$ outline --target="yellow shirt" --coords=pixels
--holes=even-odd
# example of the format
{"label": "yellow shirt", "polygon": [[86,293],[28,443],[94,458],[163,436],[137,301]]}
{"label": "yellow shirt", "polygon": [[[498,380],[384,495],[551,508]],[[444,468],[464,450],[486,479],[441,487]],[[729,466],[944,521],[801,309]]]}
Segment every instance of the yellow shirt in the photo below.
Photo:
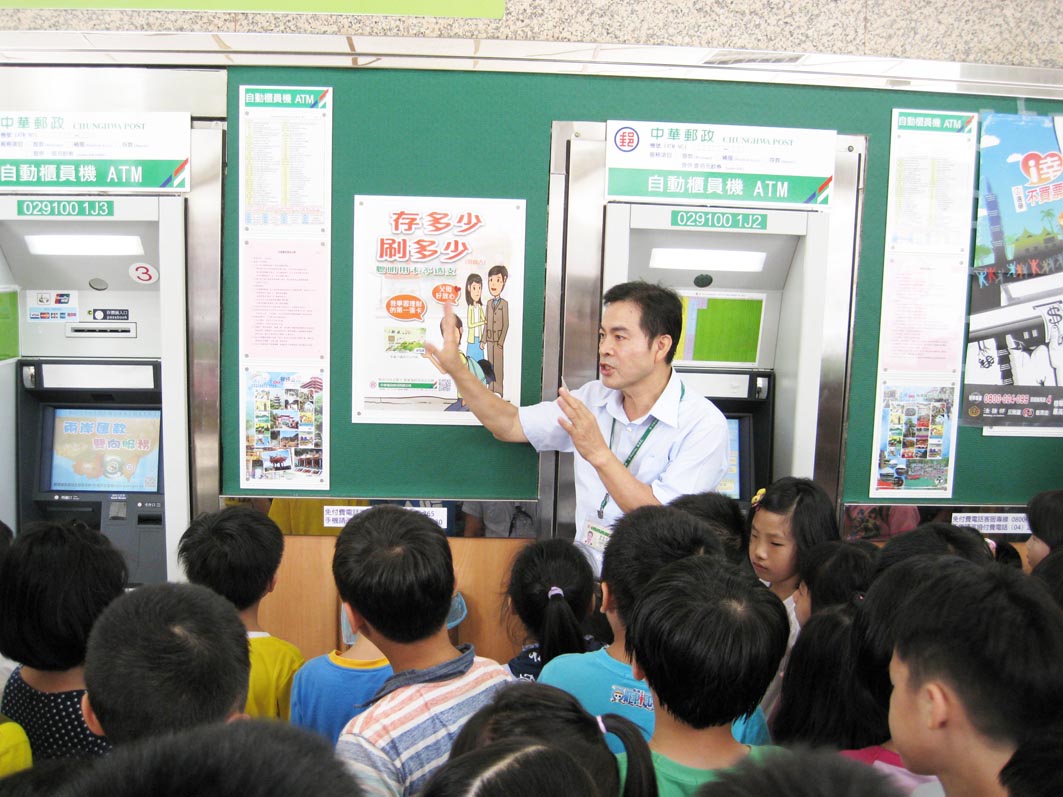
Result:
{"label": "yellow shirt", "polygon": [[280,528],[284,534],[314,536],[338,536],[341,528],[325,528],[324,523],[324,507],[329,506],[369,506],[369,501],[362,499],[325,498],[301,498],[275,497],[272,502],[268,515]]}
{"label": "yellow shirt", "polygon": [[253,717],[289,719],[290,700],[293,677],[304,661],[300,650],[292,644],[263,632],[249,632],[250,648],[250,673],[246,713]]}
{"label": "yellow shirt", "polygon": [[32,767],[32,756],[28,737],[21,726],[0,714],[0,778]]}

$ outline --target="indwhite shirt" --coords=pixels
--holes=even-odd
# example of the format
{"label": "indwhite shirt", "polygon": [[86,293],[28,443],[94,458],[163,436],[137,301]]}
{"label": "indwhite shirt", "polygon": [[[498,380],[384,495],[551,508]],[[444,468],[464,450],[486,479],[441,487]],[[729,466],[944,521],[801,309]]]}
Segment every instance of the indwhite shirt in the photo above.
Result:
{"label": "indwhite shirt", "polygon": [[[674,369],[665,389],[649,412],[641,418],[630,420],[624,410],[622,393],[596,380],[570,392],[595,415],[604,439],[608,444],[612,431],[612,451],[623,463],[656,417],[658,422],[629,466],[630,472],[640,481],[649,485],[658,501],[666,504],[678,496],[713,490],[726,474],[729,465],[728,434],[725,416],[709,400],[690,390],[683,390],[681,379]],[[597,514],[606,490],[594,467],[576,451],[569,435],[557,421],[564,414],[556,400],[519,408],[519,417],[525,436],[538,451],[550,450],[573,453],[576,497],[575,518],[577,541],[589,519],[608,527],[624,514],[610,497],[599,521]],[[594,561],[600,572],[600,555]]]}

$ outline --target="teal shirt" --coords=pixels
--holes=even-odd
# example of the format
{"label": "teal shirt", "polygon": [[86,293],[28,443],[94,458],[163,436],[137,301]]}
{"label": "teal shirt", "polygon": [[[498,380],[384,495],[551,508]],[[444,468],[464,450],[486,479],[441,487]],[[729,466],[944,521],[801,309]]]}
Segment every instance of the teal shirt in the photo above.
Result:
{"label": "teal shirt", "polygon": [[[650,751],[654,765],[659,797],[694,797],[701,786],[717,779],[719,773],[727,770],[717,769],[698,769],[679,764],[654,751]],[[760,765],[766,754],[783,749],[773,746],[752,746],[746,760]],[[617,757],[622,792],[626,781],[627,763],[626,753],[620,753]]]}
{"label": "teal shirt", "polygon": [[[631,666],[611,657],[605,647],[595,652],[558,656],[545,665],[539,677],[539,682],[560,688],[574,695],[588,713],[595,715],[614,713],[629,719],[637,725],[647,742],[653,734],[655,723],[653,698],[647,683],[634,678]],[[752,716],[738,718],[732,725],[733,736],[739,742],[752,746],[770,744],[771,739],[763,711],[758,707]],[[605,740],[614,754],[623,752],[623,746],[614,734],[608,734]]]}

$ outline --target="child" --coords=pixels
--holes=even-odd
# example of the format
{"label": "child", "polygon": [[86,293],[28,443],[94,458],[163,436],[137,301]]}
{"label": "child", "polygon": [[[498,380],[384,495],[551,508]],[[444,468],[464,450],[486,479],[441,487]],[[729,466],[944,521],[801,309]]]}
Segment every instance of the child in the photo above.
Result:
{"label": "child", "polygon": [[[625,647],[625,628],[636,601],[659,570],[667,564],[688,557],[713,556],[722,557],[722,546],[711,526],[674,507],[653,506],[639,508],[625,515],[616,522],[603,557],[601,610],[613,632],[614,640],[609,646],[595,652],[559,656],[544,667],[539,679],[543,683],[559,687],[573,694],[592,716],[614,712],[634,722],[648,741],[654,731],[656,712],[647,683],[633,674],[630,657]],[[737,719],[733,728],[736,738],[747,744],[763,744],[769,739],[764,713],[758,710],[750,716]],[[608,742],[614,753],[623,752],[618,743],[609,737]]]}
{"label": "child", "polygon": [[[787,647],[787,656],[800,630],[795,615],[794,593],[799,581],[797,562],[799,552],[807,552],[818,543],[840,539],[833,503],[824,490],[809,479],[785,477],[775,481],[755,498],[747,519],[747,536],[749,560],[756,574],[784,603],[790,622],[790,635]],[[771,716],[778,698],[782,675],[781,670],[768,688],[761,705],[767,715]],[[785,655],[781,666],[787,662]]]}
{"label": "child", "polygon": [[283,535],[275,522],[259,511],[243,506],[233,506],[214,513],[201,515],[193,521],[179,542],[178,556],[190,581],[210,588],[234,604],[246,628],[250,644],[251,669],[245,712],[253,717],[289,719],[292,678],[304,661],[300,651],[290,643],[270,635],[259,624],[259,606],[262,599],[273,590],[284,547]]}
{"label": "child", "polygon": [[320,737],[284,723],[249,720],[198,728],[145,740],[139,744],[125,745],[84,773],[64,791],[50,797],[184,797],[191,795],[239,795],[243,797],[278,797],[292,795],[320,797],[362,797],[363,791]]}
{"label": "child", "polygon": [[[688,557],[664,567],[646,588],[633,610],[626,634],[626,649],[632,657],[635,676],[644,676],[661,711],[657,712],[655,730],[650,742],[660,797],[693,796],[699,786],[716,778],[716,771],[728,768],[749,756],[757,761],[765,748],[751,747],[735,740],[730,728],[735,719],[753,714],[785,651],[790,627],[781,601],[762,585],[722,560],[709,557]],[[626,755],[617,756],[622,772],[626,769]]]}
{"label": "child", "polygon": [[1042,582],[1058,605],[1063,606],[1063,549],[1055,551],[1040,561],[1031,574],[1034,578]]}
{"label": "child", "polygon": [[904,763],[911,771],[937,775],[947,797],[977,797],[1006,794],[999,775],[1023,742],[1058,730],[1063,696],[1063,612],[1042,589],[1023,574],[994,563],[984,567],[968,564],[951,568],[917,587],[906,600],[895,623],[895,645],[890,665],[892,690],[889,719],[893,739]]}
{"label": "child", "polygon": [[21,726],[0,713],[0,781],[7,776],[32,767],[32,753],[27,735]]}
{"label": "child", "polygon": [[1031,569],[1037,566],[1051,551],[1063,545],[1063,490],[1057,489],[1038,493],[1030,499],[1026,511],[1031,534],[1027,542],[1027,555]]}
{"label": "child", "polygon": [[[871,740],[862,748],[843,751],[843,755],[872,767],[886,775],[907,795],[922,787],[939,787],[936,777],[912,773],[904,765],[890,736],[888,713],[892,688],[888,668],[894,645],[893,625],[906,597],[923,582],[937,578],[944,571],[965,565],[961,558],[921,555],[899,562],[876,579],[857,608],[851,631],[854,662],[854,677],[852,687],[854,694],[867,695],[871,700],[861,721],[870,731]],[[853,698],[864,705],[862,697]]]}
{"label": "child", "polygon": [[788,751],[777,750],[766,754],[761,762],[746,760],[731,770],[719,773],[717,780],[705,785],[698,793],[699,797],[834,797],[901,797],[902,793],[885,776],[826,751]]}
{"label": "child", "polygon": [[[492,702],[473,715],[455,740],[451,753],[451,759],[501,740],[523,737],[555,745],[571,753],[589,773],[602,794],[626,797],[653,797],[656,793],[653,767],[648,747],[638,727],[618,714],[607,714],[595,717],[587,713],[573,696],[562,690],[539,683],[513,683],[497,691]],[[616,735],[628,758],[628,777],[621,793],[617,761],[606,743],[606,734]]]}
{"label": "child", "polygon": [[987,563],[994,558],[984,538],[974,528],[957,526],[943,522],[928,522],[899,537],[891,539],[881,550],[876,563],[875,574],[876,578],[898,562],[916,556],[926,555],[937,556],[956,556],[978,563]]}
{"label": "child", "polygon": [[338,536],[332,570],[353,632],[363,635],[387,657],[395,672],[377,692],[371,707],[347,723],[335,751],[370,792],[409,795],[418,794],[434,771],[444,763],[454,739],[467,719],[490,700],[495,690],[508,680],[508,672],[492,660],[477,657],[469,644],[456,649],[449,640],[446,621],[455,587],[451,550],[442,529],[427,516],[397,507],[379,506],[353,517]]}
{"label": "child", "polygon": [[546,795],[565,795],[569,797],[607,797],[609,793],[598,788],[587,771],[572,754],[547,742],[516,737],[473,750],[450,760],[435,774],[422,793],[422,797],[542,797]]}
{"label": "child", "polygon": [[154,735],[227,720],[242,713],[247,696],[250,665],[246,632],[233,605],[207,588],[190,584],[162,584],[143,586],[118,598],[101,614],[88,639],[85,667],[86,693],[81,703],[87,726],[113,744],[123,744]]}
{"label": "child", "polygon": [[875,720],[880,715],[869,693],[854,684],[854,651],[851,642],[851,629],[856,608],[854,603],[821,608],[807,620],[793,648],[784,674],[778,708],[771,726],[775,742],[788,745],[799,743],[817,747],[825,746],[841,750],[865,747],[881,741],[881,723]]}
{"label": "child", "polygon": [[875,563],[875,554],[863,547],[866,543],[829,541],[815,545],[810,549],[798,551],[797,566],[800,581],[794,596],[794,613],[798,624],[802,627],[807,623],[811,615],[827,607],[847,604],[862,597],[870,585]]}
{"label": "child", "polygon": [[746,561],[746,551],[743,543],[745,532],[745,519],[739,503],[734,499],[721,493],[710,491],[702,493],[683,495],[671,501],[668,505],[687,512],[713,525],[719,531],[725,554],[729,561],[737,564]]}
{"label": "child", "polygon": [[93,623],[106,606],[124,591],[128,571],[121,553],[99,532],[77,521],[36,523],[26,526],[0,561],[0,653],[23,664],[11,674],[0,705],[0,712],[21,725],[27,734],[35,763],[49,759],[101,755],[111,749],[106,740],[92,733],[82,718],[81,701],[85,688],[83,667],[87,640]]}
{"label": "child", "polygon": [[1063,792],[1063,769],[1060,765],[1060,757],[1063,750],[1063,727],[1057,727],[1043,734],[1032,738],[1023,743],[1002,770],[1000,777],[1001,783],[1006,787],[1009,797],[1059,797]]}
{"label": "child", "polygon": [[601,643],[583,633],[582,622],[589,614],[594,594],[594,579],[590,563],[571,542],[561,539],[548,539],[529,544],[519,552],[513,563],[507,588],[508,607],[517,614],[531,640],[507,665],[515,677],[532,681],[537,679],[544,665],[561,654],[586,652],[601,649]]}
{"label": "child", "polygon": [[294,676],[290,719],[291,723],[318,733],[335,745],[345,725],[355,716],[365,710],[374,694],[393,673],[392,667],[379,649],[364,636],[351,633],[345,611],[341,610],[341,637],[347,648],[342,654],[339,650],[308,660]]}

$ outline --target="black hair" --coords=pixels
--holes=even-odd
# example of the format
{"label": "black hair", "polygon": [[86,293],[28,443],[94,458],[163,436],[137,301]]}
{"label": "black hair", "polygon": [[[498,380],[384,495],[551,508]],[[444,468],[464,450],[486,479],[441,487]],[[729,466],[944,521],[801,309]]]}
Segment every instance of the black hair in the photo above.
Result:
{"label": "black hair", "polygon": [[85,663],[85,680],[90,704],[110,743],[123,743],[153,735],[224,720],[243,707],[247,695],[250,664],[246,630],[232,604],[206,587],[189,584],[160,584],[141,587],[118,598],[100,615],[89,638]]}
{"label": "black hair", "polygon": [[79,797],[80,793],[77,788],[87,769],[91,760],[80,756],[63,758],[49,759],[34,759],[31,767],[0,777],[0,794],[4,797]]}
{"label": "black hair", "polygon": [[767,751],[764,756],[755,761],[748,759],[731,768],[719,771],[715,779],[698,790],[698,797],[803,797],[903,797],[906,793],[886,775],[863,763],[851,760],[830,751],[788,750],[776,749]]}
{"label": "black hair", "polygon": [[663,566],[676,560],[695,555],[722,555],[722,547],[717,534],[706,523],[679,509],[655,505],[642,507],[625,514],[615,522],[603,556],[601,581],[608,585],[620,622],[626,625],[638,597],[649,582]]}
{"label": "black hair", "polygon": [[504,283],[508,280],[508,271],[507,266],[500,264],[491,267],[488,272],[488,279],[492,276],[501,275]]}
{"label": "black hair", "polygon": [[481,300],[476,302],[473,301],[470,293],[470,286],[475,283],[479,283],[482,287],[484,281],[479,273],[470,273],[465,284],[465,296],[466,304],[471,306],[472,305],[478,304],[482,305],[482,293],[481,296]]}
{"label": "black hair", "polygon": [[997,540],[994,544],[995,548],[994,553],[994,560],[1001,564],[1022,570],[1022,558],[1015,546],[1009,542],[1002,540]]}
{"label": "black hair", "polygon": [[737,718],[752,715],[777,672],[788,643],[789,624],[783,603],[756,579],[719,558],[690,557],[665,566],[648,585],[636,605],[626,630],[626,648],[643,672],[659,706],[685,724],[697,729],[730,724]]}
{"label": "black hair", "polygon": [[900,562],[874,580],[857,608],[852,627],[852,641],[856,688],[866,690],[873,700],[867,720],[878,728],[878,744],[889,739],[888,714],[892,686],[889,674],[889,665],[894,646],[893,626],[907,596],[919,585],[952,568],[970,566],[969,561],[955,557],[942,557],[921,555]]}
{"label": "black hair", "polygon": [[1059,797],[1063,792],[1063,769],[1060,765],[1063,748],[1063,724],[1032,736],[1021,744],[1000,772],[999,780],[1007,790],[1010,797]]}
{"label": "black hair", "polygon": [[815,613],[826,607],[840,605],[862,598],[870,585],[876,560],[864,547],[837,540],[832,540],[815,545],[809,549],[797,549],[797,571],[800,579],[809,592],[811,600],[811,613]]}
{"label": "black hair", "polygon": [[1063,489],[1056,489],[1041,492],[1033,496],[1027,504],[1026,513],[1031,533],[1039,538],[1048,548],[1053,549],[1063,544]]}
{"label": "black hair", "polygon": [[346,524],[337,539],[332,567],[340,597],[353,608],[377,631],[390,641],[408,643],[427,638],[444,626],[454,591],[455,580],[451,552],[445,534],[438,524],[424,514],[394,506],[378,506],[355,515]]}
{"label": "black hair", "polygon": [[0,555],[9,548],[14,538],[14,534],[11,528],[4,522],[0,519]]}
{"label": "black hair", "polygon": [[315,734],[287,723],[262,720],[243,720],[191,729],[175,734],[166,734],[121,747],[93,764],[76,788],[77,797],[184,797],[188,795],[240,795],[244,797],[287,797],[291,795],[313,795],[317,797],[359,797],[365,792],[336,756],[328,742]]}
{"label": "black hair", "polygon": [[541,797],[545,795],[565,794],[574,797],[597,797],[610,794],[596,786],[590,775],[571,753],[544,741],[517,737],[508,739],[453,757],[431,777],[421,793],[421,797]]}
{"label": "black hair", "polygon": [[855,681],[851,635],[855,604],[828,606],[814,614],[803,627],[791,651],[782,682],[780,697],[772,725],[773,739],[780,744],[801,743],[816,747],[824,746],[839,749],[857,749],[880,743],[882,728],[871,695]]}
{"label": "black hair", "polygon": [[559,654],[585,652],[582,623],[589,613],[594,595],[594,576],[589,561],[570,541],[562,539],[538,540],[522,548],[513,561],[506,592],[512,607],[532,638],[538,642],[540,659],[544,665]]}
{"label": "black hair", "polygon": [[825,490],[810,479],[793,477],[782,477],[771,483],[747,515],[745,531],[745,544],[748,548],[754,516],[761,510],[789,517],[790,529],[797,551],[807,550],[819,543],[840,539],[835,508]]}
{"label": "black hair", "polygon": [[746,552],[743,544],[745,525],[745,519],[741,507],[737,501],[729,496],[715,491],[707,491],[702,493],[682,495],[672,500],[668,505],[682,510],[711,524],[719,534],[725,555],[731,561],[737,564],[743,563],[746,558]]}
{"label": "black hair", "polygon": [[978,563],[987,563],[993,560],[986,542],[977,531],[969,527],[961,527],[942,522],[929,522],[890,539],[882,548],[876,564],[876,577],[900,561],[918,555],[954,555]]}
{"label": "black hair", "polygon": [[0,654],[30,667],[47,671],[64,671],[83,664],[90,630],[97,617],[125,588],[128,572],[123,556],[104,535],[78,521],[44,521],[27,524],[0,561]]}
{"label": "black hair", "polygon": [[[656,794],[655,773],[649,749],[640,729],[627,718],[614,714],[604,714],[599,719],[589,714],[574,696],[565,691],[542,683],[519,681],[502,687],[494,693],[491,703],[478,710],[468,721],[455,739],[451,751],[451,759],[507,738],[526,737],[556,745],[572,753],[589,773],[603,795],[620,795],[624,797],[651,797]],[[603,728],[620,740],[627,755],[628,767],[624,788],[621,793],[616,759],[606,743]]]}
{"label": "black hair", "polygon": [[215,513],[203,514],[194,519],[181,538],[177,555],[190,581],[208,587],[229,600],[241,611],[258,602],[267,592],[280,564],[284,547],[283,535],[278,525],[264,513],[246,506],[229,506]]}
{"label": "black hair", "polygon": [[650,342],[663,335],[668,335],[671,339],[671,345],[666,355],[666,362],[670,364],[673,360],[682,332],[682,303],[677,293],[671,289],[639,280],[618,284],[607,290],[603,297],[603,304],[607,305],[618,302],[629,302],[637,306],[640,312],[640,329]]}
{"label": "black hair", "polygon": [[1017,744],[1057,722],[1063,699],[1063,612],[1043,589],[1019,571],[993,563],[984,567],[952,568],[918,587],[907,599],[895,622],[895,654],[907,668],[909,689],[933,679],[943,681],[958,695],[972,724],[985,738]]}
{"label": "black hair", "polygon": [[1038,564],[1032,571],[1032,576],[1043,584],[1057,604],[1063,607],[1063,548],[1051,553],[1043,559]]}

